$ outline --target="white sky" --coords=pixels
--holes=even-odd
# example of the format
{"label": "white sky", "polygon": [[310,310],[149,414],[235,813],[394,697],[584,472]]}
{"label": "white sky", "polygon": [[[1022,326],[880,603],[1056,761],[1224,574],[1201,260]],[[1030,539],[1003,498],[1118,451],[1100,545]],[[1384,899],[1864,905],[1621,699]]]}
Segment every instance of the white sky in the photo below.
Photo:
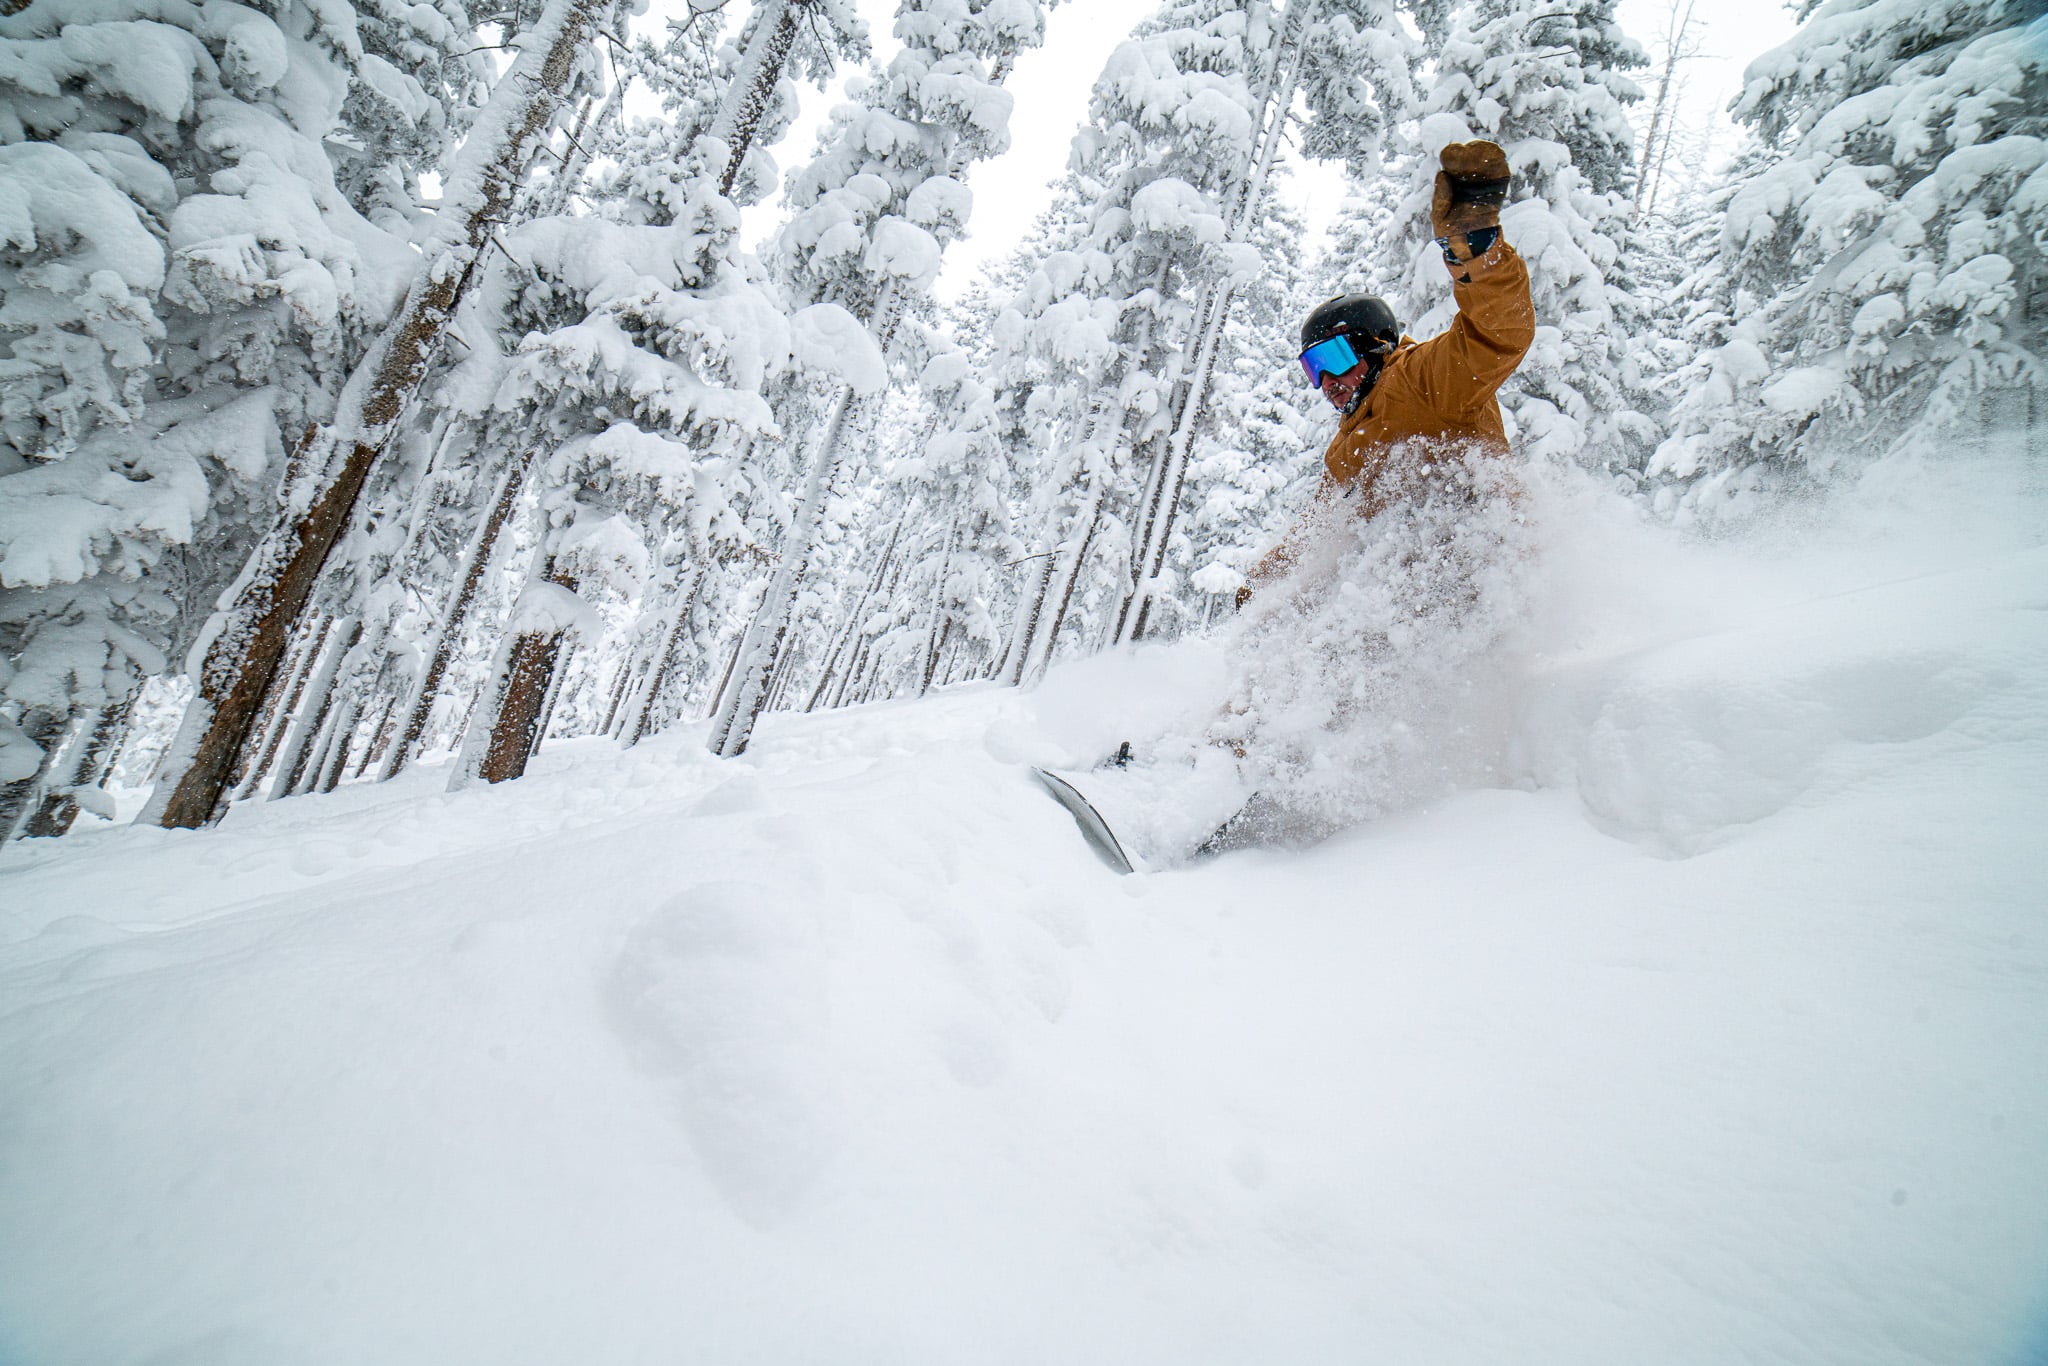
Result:
{"label": "white sky", "polygon": [[[951,247],[937,288],[943,297],[954,298],[989,265],[1013,249],[1047,201],[1046,186],[1063,171],[1071,137],[1085,115],[1090,87],[1110,52],[1159,0],[1069,0],[1051,12],[1046,45],[1021,57],[1006,86],[1018,98],[1009,153],[976,167],[967,180],[976,198],[970,237]],[[1712,146],[1718,154],[1733,150],[1736,135],[1724,112],[1749,61],[1785,41],[1797,27],[1781,0],[1698,0],[1701,55],[1682,67],[1682,117],[1694,124],[1710,120],[1722,130]],[[837,83],[829,92],[806,91],[801,118],[773,153],[785,170],[808,156],[816,127],[840,93]],[[1342,189],[1333,169],[1300,167],[1293,181],[1312,225],[1329,220]],[[1656,56],[1671,0],[1621,0],[1618,12],[1624,28]],[[890,51],[894,0],[859,0],[880,52]],[[748,233],[757,239],[773,227],[780,210],[771,202],[747,212]],[[1637,73],[1646,86],[1654,72]]]}

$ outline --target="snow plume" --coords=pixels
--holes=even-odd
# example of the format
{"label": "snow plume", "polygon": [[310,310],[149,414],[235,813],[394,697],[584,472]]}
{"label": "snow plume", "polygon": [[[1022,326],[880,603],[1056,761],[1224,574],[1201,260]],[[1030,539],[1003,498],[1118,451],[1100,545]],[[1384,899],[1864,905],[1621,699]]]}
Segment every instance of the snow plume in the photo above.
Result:
{"label": "snow plume", "polygon": [[1444,791],[1480,784],[1494,774],[1501,751],[1504,687],[1513,673],[1515,624],[1524,620],[1535,545],[1511,475],[1496,461],[1456,451],[1420,473],[1416,493],[1368,519],[1358,519],[1346,502],[1326,505],[1317,542],[1289,580],[1256,598],[1228,640],[1232,697],[1207,739],[1245,750],[1244,775],[1278,838],[1315,838]]}

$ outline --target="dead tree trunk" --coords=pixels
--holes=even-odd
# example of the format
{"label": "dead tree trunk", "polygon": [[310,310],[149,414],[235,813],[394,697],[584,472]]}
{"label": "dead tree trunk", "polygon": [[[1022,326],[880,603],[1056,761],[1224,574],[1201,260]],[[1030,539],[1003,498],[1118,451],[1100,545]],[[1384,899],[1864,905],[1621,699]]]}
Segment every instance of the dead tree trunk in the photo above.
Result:
{"label": "dead tree trunk", "polygon": [[283,517],[258,547],[241,591],[216,618],[192,703],[173,747],[173,756],[144,819],[169,827],[196,827],[218,819],[229,779],[283,658],[289,635],[351,518],[356,502],[440,349],[441,340],[544,133],[567,96],[581,50],[613,0],[549,0],[481,114],[449,174],[440,229],[406,300],[345,385],[333,422],[309,435],[298,455],[308,485],[290,492]]}

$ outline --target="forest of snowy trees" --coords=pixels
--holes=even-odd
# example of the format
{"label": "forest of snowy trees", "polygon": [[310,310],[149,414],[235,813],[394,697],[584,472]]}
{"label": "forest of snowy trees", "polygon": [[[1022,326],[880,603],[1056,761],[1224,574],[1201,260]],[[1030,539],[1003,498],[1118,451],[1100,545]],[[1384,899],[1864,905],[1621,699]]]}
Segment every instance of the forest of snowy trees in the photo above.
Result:
{"label": "forest of snowy trees", "polygon": [[[1333,416],[1293,364],[1301,316],[1341,290],[1381,293],[1418,338],[1445,327],[1453,301],[1428,224],[1437,150],[1472,137],[1500,142],[1516,170],[1502,225],[1534,275],[1537,342],[1500,397],[1520,459],[1576,464],[1667,521],[1711,531],[1911,440],[1963,443],[2038,420],[2048,321],[2048,25],[2040,0],[1796,0],[1797,36],[1751,63],[1733,111],[1747,138],[1731,157],[1690,165],[1671,89],[1688,47],[1687,5],[1645,43],[1621,31],[1613,0],[1164,0],[1102,66],[1064,173],[1017,250],[952,302],[934,291],[947,248],[976,226],[968,179],[1032,113],[1006,85],[1019,57],[1044,43],[1051,0],[898,0],[889,35],[872,33],[852,0],[698,0],[647,10],[629,0],[0,0],[0,836],[56,835],[154,778],[144,821],[196,827],[243,801],[390,778],[424,755],[454,753],[452,784],[515,779],[547,737],[609,735],[628,747],[672,724],[701,723],[716,754],[740,755],[764,713],[842,707],[981,679],[1028,687],[1056,660],[1214,628],[1253,564],[1314,489]],[[1311,162],[1341,173],[1348,191],[1333,223],[1309,225],[1291,181]],[[808,148],[788,136],[806,86],[840,96]]]}

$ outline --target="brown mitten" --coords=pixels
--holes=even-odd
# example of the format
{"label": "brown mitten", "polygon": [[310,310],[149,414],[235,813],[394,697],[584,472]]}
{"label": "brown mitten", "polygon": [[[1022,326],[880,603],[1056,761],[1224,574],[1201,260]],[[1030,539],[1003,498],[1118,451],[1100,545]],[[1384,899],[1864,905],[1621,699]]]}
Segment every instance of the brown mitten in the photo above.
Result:
{"label": "brown mitten", "polygon": [[1446,145],[1440,154],[1441,171],[1437,174],[1432,206],[1432,222],[1435,236],[1443,238],[1484,228],[1495,228],[1513,175],[1504,151],[1498,144],[1484,140]]}

